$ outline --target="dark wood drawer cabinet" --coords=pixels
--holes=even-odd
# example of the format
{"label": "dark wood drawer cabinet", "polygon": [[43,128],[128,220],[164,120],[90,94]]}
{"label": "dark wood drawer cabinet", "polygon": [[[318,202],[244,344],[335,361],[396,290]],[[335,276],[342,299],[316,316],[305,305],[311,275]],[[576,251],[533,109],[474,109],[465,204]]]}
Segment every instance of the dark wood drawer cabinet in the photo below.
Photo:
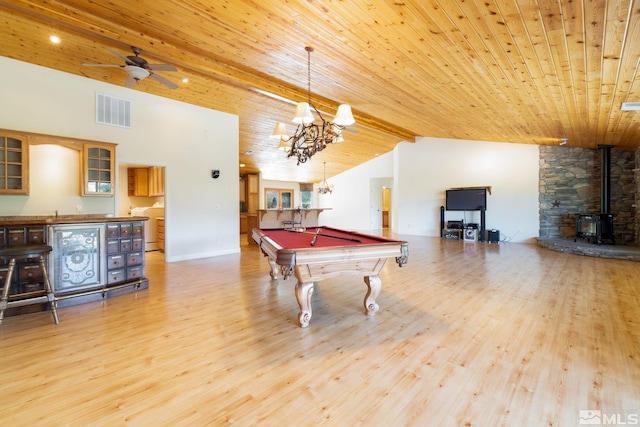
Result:
{"label": "dark wood drawer cabinet", "polygon": [[123,282],[125,279],[125,270],[123,269],[117,269],[115,270],[109,270],[107,273],[107,285],[111,285]]}
{"label": "dark wood drawer cabinet", "polygon": [[[10,286],[10,300],[16,300],[35,293],[40,293],[44,294],[44,289],[43,276],[37,259],[28,259],[17,262],[12,279],[11,284],[6,284],[6,279],[8,271],[9,260],[0,260],[0,291],[1,293],[5,286]],[[39,226],[0,226],[0,246],[16,246],[30,244],[37,244],[46,243],[45,234],[45,225]],[[42,310],[47,304],[36,304],[32,306],[17,307],[8,309],[5,315],[10,315],[33,312]]]}
{"label": "dark wood drawer cabinet", "polygon": [[133,238],[132,241],[131,245],[131,249],[135,251],[144,251],[144,240],[141,238]]}
{"label": "dark wood drawer cabinet", "polygon": [[[112,224],[107,227],[107,280],[110,285],[122,283],[144,277],[144,223],[141,221],[133,221],[131,222],[124,222],[117,224]],[[135,266],[135,271],[131,270]]]}
{"label": "dark wood drawer cabinet", "polygon": [[126,260],[123,254],[117,254],[113,255],[109,255],[107,258],[107,269],[110,270],[124,268]]}
{"label": "dark wood drawer cabinet", "polygon": [[39,227],[27,227],[27,244],[42,244],[46,242],[45,235],[45,228],[41,226]]}
{"label": "dark wood drawer cabinet", "polygon": [[25,227],[9,227],[5,229],[6,241],[6,246],[18,246],[27,244],[26,229]]}
{"label": "dark wood drawer cabinet", "polygon": [[127,268],[127,280],[133,280],[142,278],[144,276],[144,272],[143,267],[139,265],[140,266],[131,267]]}
{"label": "dark wood drawer cabinet", "polygon": [[131,251],[132,249],[132,240],[127,238],[128,239],[121,239],[120,242],[120,251],[125,253]]}

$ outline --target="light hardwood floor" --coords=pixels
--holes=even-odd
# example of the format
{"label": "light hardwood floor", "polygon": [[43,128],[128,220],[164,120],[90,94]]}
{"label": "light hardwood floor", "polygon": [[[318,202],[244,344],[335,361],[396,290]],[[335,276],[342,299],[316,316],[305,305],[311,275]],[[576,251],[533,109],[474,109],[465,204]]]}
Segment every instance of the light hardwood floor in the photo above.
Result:
{"label": "light hardwood floor", "polygon": [[241,254],[166,264],[155,254],[149,254],[147,271],[151,289],[95,303],[60,309],[60,325],[54,325],[48,312],[5,319],[0,327],[0,426],[201,426],[206,425],[345,426],[578,426],[580,410],[598,410],[630,416],[640,413],[640,263],[559,253],[524,244],[467,243],[427,237],[399,236],[410,242],[409,264],[402,270],[390,259],[383,272],[378,314],[366,317],[362,306],[366,287],[361,277],[345,275],[318,283],[312,299],[313,315],[309,328],[299,328],[293,281],[270,281],[267,262],[255,247],[243,246]]}

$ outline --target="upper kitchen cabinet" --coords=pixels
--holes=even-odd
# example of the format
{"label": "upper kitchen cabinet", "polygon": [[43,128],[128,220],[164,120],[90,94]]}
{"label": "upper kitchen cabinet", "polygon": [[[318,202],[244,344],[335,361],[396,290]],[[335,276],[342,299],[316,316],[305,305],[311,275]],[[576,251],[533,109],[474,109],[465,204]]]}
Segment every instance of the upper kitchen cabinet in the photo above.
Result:
{"label": "upper kitchen cabinet", "polygon": [[164,196],[164,167],[157,167],[140,167],[128,168],[127,172],[128,178],[128,195],[131,196],[158,197]]}
{"label": "upper kitchen cabinet", "polygon": [[0,194],[25,195],[29,193],[28,179],[29,175],[29,169],[28,165],[29,157],[28,145],[26,137],[0,132]]}
{"label": "upper kitchen cabinet", "polygon": [[87,143],[83,145],[81,160],[82,164],[82,196],[113,196],[115,187],[115,145],[103,143],[97,144]]}
{"label": "upper kitchen cabinet", "polygon": [[164,196],[164,167],[159,167],[155,166],[153,167],[149,167],[148,177],[149,197],[159,197]]}

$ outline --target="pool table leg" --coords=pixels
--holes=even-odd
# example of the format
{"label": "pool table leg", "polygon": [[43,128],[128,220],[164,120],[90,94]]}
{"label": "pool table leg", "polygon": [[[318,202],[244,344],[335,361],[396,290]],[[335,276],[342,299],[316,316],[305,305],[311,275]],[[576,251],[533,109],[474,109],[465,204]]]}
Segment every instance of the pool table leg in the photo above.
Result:
{"label": "pool table leg", "polygon": [[313,293],[314,289],[314,282],[300,282],[299,280],[295,287],[295,294],[298,304],[300,308],[300,312],[298,318],[300,325],[303,328],[308,326],[312,315],[311,302],[311,297]]}
{"label": "pool table leg", "polygon": [[364,300],[364,305],[367,315],[372,315],[376,313],[379,309],[378,305],[375,301],[381,290],[381,280],[379,276],[375,275],[376,276],[365,276],[364,280],[368,288],[368,290]]}
{"label": "pool table leg", "polygon": [[270,267],[270,272],[269,272],[271,279],[276,280],[278,277],[278,270],[279,266],[278,265],[275,261],[268,257],[267,257]]}

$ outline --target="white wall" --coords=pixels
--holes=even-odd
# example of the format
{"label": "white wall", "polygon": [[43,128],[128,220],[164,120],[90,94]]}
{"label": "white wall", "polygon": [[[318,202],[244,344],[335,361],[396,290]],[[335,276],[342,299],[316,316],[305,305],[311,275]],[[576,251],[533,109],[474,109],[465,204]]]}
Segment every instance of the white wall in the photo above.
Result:
{"label": "white wall", "polygon": [[38,173],[31,173],[29,185],[31,195],[0,196],[0,215],[4,216],[25,215],[37,215],[52,216],[56,214],[63,215],[73,215],[85,213],[104,214],[113,214],[114,198],[106,197],[80,197],[80,190],[80,151],[62,146],[51,144],[33,145],[29,148],[30,170]]}
{"label": "white wall", "polygon": [[[121,86],[113,85],[5,58],[0,56],[0,92],[2,96],[1,128],[117,143],[117,163],[158,165],[166,167],[165,205],[166,209],[166,260],[173,261],[239,252],[238,189],[239,164],[238,147],[239,120],[237,116],[166,99]],[[129,100],[132,104],[132,128],[122,128],[97,124],[95,120],[95,92]],[[36,185],[29,196],[0,196],[1,206],[12,206],[13,212],[1,212],[6,215],[41,214],[40,210],[50,211],[55,209],[53,202],[47,202],[47,206],[38,205],[37,212],[28,209],[31,200],[46,200],[45,195]],[[32,150],[31,176],[35,176],[39,171],[35,166],[42,163],[43,150]],[[64,198],[78,192],[77,184],[71,191],[63,184],[54,188]],[[93,200],[88,197],[81,197],[85,213],[105,213],[101,211],[91,212]],[[210,169],[220,169],[221,178],[211,179]],[[120,211],[113,198],[109,198],[113,215]],[[143,81],[138,84],[160,84],[155,81]],[[48,183],[55,182],[55,177],[47,177]]]}
{"label": "white wall", "polygon": [[[401,143],[396,148],[399,164],[396,181],[398,210],[398,233],[434,236],[440,236],[440,207],[445,204],[445,190],[449,188],[464,187],[491,186],[492,192],[487,201],[486,222],[487,229],[494,228],[500,230],[500,237],[511,241],[533,243],[539,232],[538,206],[539,164],[539,151],[537,145],[430,138],[418,138],[415,144]],[[467,222],[480,222],[479,213],[467,213],[465,219],[462,212],[447,212],[445,219],[463,219]]]}
{"label": "white wall", "polygon": [[343,173],[327,179],[327,183],[335,185],[332,194],[318,195],[318,205],[322,208],[332,208],[321,213],[319,217],[319,224],[332,226],[345,229],[363,231],[370,231],[371,217],[371,178],[389,178],[393,176],[393,160],[392,153],[387,153]]}
{"label": "white wall", "polygon": [[[367,229],[370,222],[370,196],[371,178],[393,176],[392,201],[392,232],[402,234],[440,237],[440,207],[445,204],[445,190],[454,187],[492,186],[492,193],[488,198],[488,208],[486,212],[486,227],[500,230],[501,238],[516,242],[533,243],[538,235],[539,226],[538,211],[538,173],[539,157],[538,146],[518,144],[430,138],[418,138],[415,143],[401,143],[393,151],[327,180],[336,186],[333,194],[319,196],[321,207],[332,207],[332,211],[325,211],[320,217],[320,224],[360,230]],[[467,222],[480,222],[479,212],[447,212],[445,219],[463,219]]]}

